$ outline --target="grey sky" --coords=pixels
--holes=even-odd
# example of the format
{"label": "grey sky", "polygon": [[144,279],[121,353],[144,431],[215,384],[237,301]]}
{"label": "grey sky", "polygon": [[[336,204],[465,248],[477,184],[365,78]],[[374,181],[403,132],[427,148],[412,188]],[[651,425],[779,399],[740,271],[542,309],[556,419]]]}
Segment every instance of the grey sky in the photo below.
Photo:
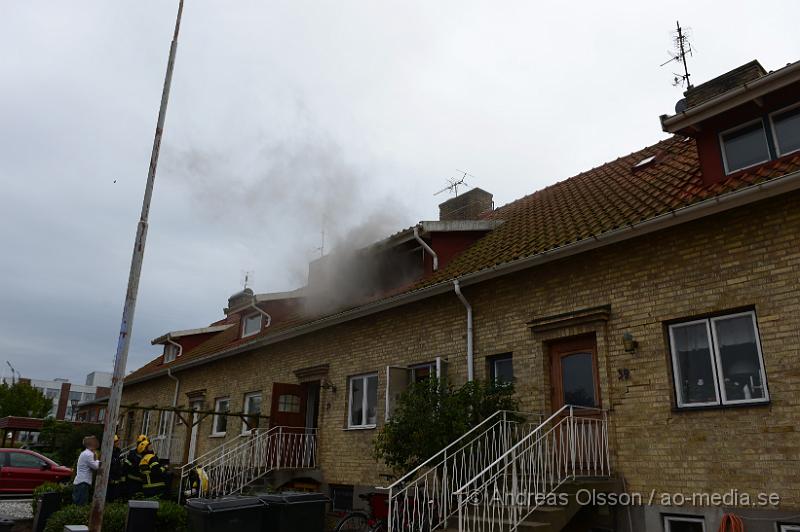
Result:
{"label": "grey sky", "polygon": [[[435,191],[460,167],[479,177],[471,183],[493,192],[499,205],[663,138],[657,115],[671,112],[681,90],[671,87],[672,67],[662,67],[676,18],[691,29],[697,52],[689,62],[694,81],[700,82],[757,57],[769,71],[800,58],[796,28],[800,7],[796,1],[544,2],[393,1],[383,2],[236,1],[187,0],[155,197],[128,370],[135,369],[157,353],[148,341],[166,331],[201,326],[220,318],[227,296],[239,289],[241,270],[255,270],[256,291],[283,291],[303,284],[307,260],[317,254],[323,223],[332,242],[355,232],[363,241],[437,215]],[[176,4],[167,0],[47,2],[0,0],[0,341],[0,364],[8,358],[25,377],[82,379],[91,370],[111,370],[134,232],[140,205]]]}

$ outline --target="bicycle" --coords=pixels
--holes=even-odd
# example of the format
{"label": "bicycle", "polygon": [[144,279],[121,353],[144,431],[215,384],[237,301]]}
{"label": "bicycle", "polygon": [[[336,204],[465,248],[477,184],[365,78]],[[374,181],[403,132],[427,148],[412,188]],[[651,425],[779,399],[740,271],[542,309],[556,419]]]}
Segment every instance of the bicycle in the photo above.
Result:
{"label": "bicycle", "polygon": [[369,513],[357,510],[348,512],[339,522],[335,528],[335,532],[386,532],[388,529],[387,521],[388,517],[388,494],[375,492],[368,493],[359,495],[360,498],[367,501],[369,508]]}

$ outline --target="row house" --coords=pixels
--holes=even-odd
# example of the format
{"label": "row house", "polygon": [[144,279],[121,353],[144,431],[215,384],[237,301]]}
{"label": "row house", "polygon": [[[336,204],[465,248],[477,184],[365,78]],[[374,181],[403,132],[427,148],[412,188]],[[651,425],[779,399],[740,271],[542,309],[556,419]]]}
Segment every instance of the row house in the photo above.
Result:
{"label": "row house", "polygon": [[[208,471],[216,494],[234,493],[259,480],[278,485],[311,478],[333,494],[335,508],[358,505],[357,494],[383,486],[390,492],[390,530],[512,530],[526,526],[548,530],[715,531],[725,513],[740,515],[749,531],[800,531],[800,417],[800,332],[800,61],[768,73],[755,60],[687,91],[672,114],[660,116],[666,139],[496,208],[489,193],[477,188],[442,203],[438,220],[423,221],[364,249],[327,256],[310,265],[308,286],[289,293],[257,294],[247,289],[230,297],[222,318],[201,329],[168,332],[154,341],[164,352],[125,378],[123,434],[128,441],[141,431],[171,438],[168,451],[174,464],[202,464]],[[471,379],[513,379],[521,411],[539,413],[522,424],[500,412],[399,482],[373,456],[372,441],[408,383],[433,373],[457,385]],[[577,501],[581,485],[618,498]],[[571,493],[567,505],[547,497]]]}

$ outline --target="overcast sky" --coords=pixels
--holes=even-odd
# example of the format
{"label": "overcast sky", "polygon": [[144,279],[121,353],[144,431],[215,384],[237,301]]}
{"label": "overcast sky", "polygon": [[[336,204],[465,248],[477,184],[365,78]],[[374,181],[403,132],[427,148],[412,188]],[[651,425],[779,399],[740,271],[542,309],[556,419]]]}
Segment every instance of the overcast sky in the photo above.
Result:
{"label": "overcast sky", "polygon": [[[712,2],[695,0],[603,2],[463,1],[237,1],[187,0],[154,198],[128,371],[140,366],[158,353],[149,340],[171,330],[200,327],[220,318],[228,296],[240,289],[243,270],[255,270],[253,289],[259,292],[290,290],[304,283],[308,260],[319,253],[322,227],[326,227],[326,249],[350,234],[369,241],[424,219],[436,219],[443,195],[433,196],[461,168],[478,177],[467,182],[493,192],[499,205],[664,138],[657,116],[671,112],[682,91],[670,84],[678,65],[663,67],[676,19],[690,28],[696,52],[688,64],[697,84],[757,57],[769,71],[800,58],[800,3],[794,0]],[[177,1],[162,0],[108,1],[0,1],[0,364],[9,360],[24,377],[83,379],[87,372],[112,368],[135,228],[139,212]]]}

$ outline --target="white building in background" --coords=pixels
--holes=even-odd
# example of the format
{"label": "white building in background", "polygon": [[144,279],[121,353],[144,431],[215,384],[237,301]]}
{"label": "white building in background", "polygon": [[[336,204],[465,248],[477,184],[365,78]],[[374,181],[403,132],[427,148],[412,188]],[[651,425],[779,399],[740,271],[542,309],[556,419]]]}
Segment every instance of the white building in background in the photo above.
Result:
{"label": "white building in background", "polygon": [[72,383],[68,379],[58,378],[52,380],[32,379],[22,379],[29,380],[31,386],[41,391],[52,400],[52,408],[47,416],[70,421],[74,421],[78,403],[95,400],[100,390],[102,396],[110,386],[112,374],[105,372],[92,372],[86,376],[85,384]]}

